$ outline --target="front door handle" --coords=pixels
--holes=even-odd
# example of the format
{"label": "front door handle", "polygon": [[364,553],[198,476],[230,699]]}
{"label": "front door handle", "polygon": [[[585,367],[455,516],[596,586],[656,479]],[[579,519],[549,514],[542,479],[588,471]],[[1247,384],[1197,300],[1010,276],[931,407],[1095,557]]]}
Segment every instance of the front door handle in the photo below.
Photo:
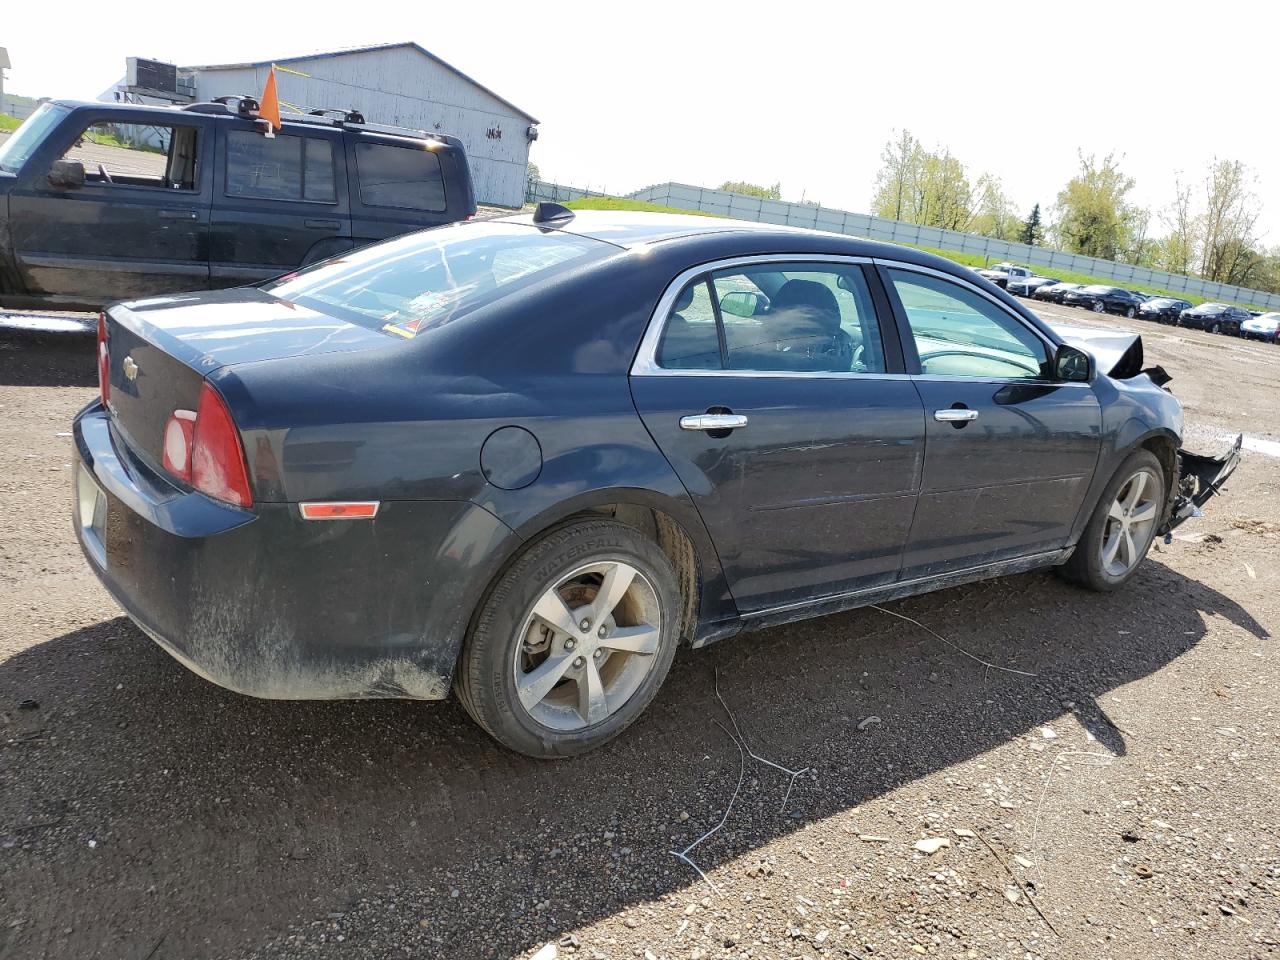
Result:
{"label": "front door handle", "polygon": [[950,423],[975,421],[979,416],[979,411],[975,410],[959,408],[948,408],[934,411],[934,419],[939,422]]}
{"label": "front door handle", "polygon": [[711,431],[740,429],[747,425],[748,419],[745,415],[729,414],[700,414],[681,417],[680,422],[681,429],[689,431]]}
{"label": "front door handle", "polygon": [[190,209],[161,209],[158,213],[159,218],[163,219],[186,220],[194,221],[198,218],[198,214],[196,210]]}
{"label": "front door handle", "polygon": [[304,223],[307,228],[329,230],[336,230],[340,229],[342,225],[340,221],[336,220],[318,219],[305,219]]}

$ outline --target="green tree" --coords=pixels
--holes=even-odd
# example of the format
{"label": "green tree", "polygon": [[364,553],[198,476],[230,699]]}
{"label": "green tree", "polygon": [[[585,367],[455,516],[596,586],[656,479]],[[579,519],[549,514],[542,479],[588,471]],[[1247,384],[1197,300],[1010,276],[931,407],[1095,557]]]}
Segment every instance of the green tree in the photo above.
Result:
{"label": "green tree", "polygon": [[743,181],[726,181],[718,187],[719,190],[772,200],[781,200],[781,186],[780,182],[767,187],[758,185]]}
{"label": "green tree", "polygon": [[995,177],[989,174],[982,174],[978,179],[973,191],[975,199],[973,213],[967,229],[974,233],[1006,240],[1014,240],[1019,235],[1020,222],[1014,212],[1013,205],[1004,192],[1002,183]]}
{"label": "green tree", "polygon": [[1019,242],[1029,245],[1040,245],[1043,240],[1043,227],[1040,206],[1037,202],[1028,216],[1023,222],[1018,237]]}
{"label": "green tree", "polygon": [[1125,200],[1135,182],[1120,171],[1115,154],[1108,154],[1099,162],[1095,156],[1080,153],[1080,172],[1065,185],[1057,199],[1058,218],[1055,229],[1060,245],[1067,251],[1110,260],[1116,260],[1129,248],[1135,212]]}
{"label": "green tree", "polygon": [[541,180],[540,170],[536,163],[529,162],[527,166],[527,181],[537,181]]}
{"label": "green tree", "polygon": [[974,215],[975,190],[962,163],[947,150],[931,151],[924,149],[908,130],[886,144],[882,157],[882,166],[877,175],[872,211],[875,215],[907,222],[956,230],[967,230]]}
{"label": "green tree", "polygon": [[1232,284],[1247,284],[1252,276],[1260,271],[1263,259],[1256,251],[1255,228],[1261,212],[1260,204],[1253,188],[1254,180],[1247,167],[1239,161],[1215,160],[1211,166],[1205,182],[1206,207],[1202,216],[1203,232],[1201,247],[1201,274],[1205,279]]}
{"label": "green tree", "polygon": [[917,187],[918,169],[924,152],[918,140],[909,131],[905,130],[886,144],[882,152],[882,166],[877,175],[875,195],[872,202],[873,213],[878,216],[902,221]]}
{"label": "green tree", "polygon": [[1191,186],[1182,182],[1181,176],[1175,178],[1175,196],[1173,201],[1159,213],[1159,217],[1169,232],[1160,242],[1155,261],[1163,269],[1180,274],[1191,274],[1200,242],[1200,235],[1203,224],[1193,207]]}

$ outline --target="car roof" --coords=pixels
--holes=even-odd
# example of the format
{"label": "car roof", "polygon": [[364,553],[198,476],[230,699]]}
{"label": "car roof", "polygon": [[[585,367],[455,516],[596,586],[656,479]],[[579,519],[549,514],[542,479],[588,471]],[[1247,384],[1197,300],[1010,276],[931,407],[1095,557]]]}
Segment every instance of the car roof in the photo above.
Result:
{"label": "car roof", "polygon": [[[225,112],[186,110],[179,107],[158,105],[59,99],[48,102],[75,112],[108,109],[115,111],[136,112],[147,117],[149,122],[159,122],[161,117],[169,118],[169,122],[178,122],[179,117],[201,117],[219,121],[235,121],[246,122],[252,120],[229,108]],[[455,137],[408,128],[397,128],[387,125],[364,126],[357,124],[349,125],[327,122],[323,118],[284,114],[281,118],[281,127],[295,131],[336,130],[342,132],[366,134],[382,137],[399,137],[414,141],[437,140],[445,147],[454,148],[461,144]]]}
{"label": "car roof", "polygon": [[963,276],[968,269],[952,261],[912,248],[832,232],[711,216],[608,210],[574,211],[574,217],[535,223],[532,214],[515,215],[505,220],[599,240],[628,250],[659,243],[710,243],[737,248],[734,252],[745,252],[748,247],[759,253],[799,253],[805,251],[910,262]]}

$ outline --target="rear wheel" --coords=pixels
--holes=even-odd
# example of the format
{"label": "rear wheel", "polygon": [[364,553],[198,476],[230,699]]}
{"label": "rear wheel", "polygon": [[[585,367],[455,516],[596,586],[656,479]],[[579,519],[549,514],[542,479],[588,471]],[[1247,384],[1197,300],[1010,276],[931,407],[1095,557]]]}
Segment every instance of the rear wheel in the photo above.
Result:
{"label": "rear wheel", "polygon": [[1222,326],[1220,322],[1215,321],[1210,328],[1210,332],[1214,334],[1218,334],[1222,331]]}
{"label": "rear wheel", "polygon": [[1103,313],[1105,308],[1104,305],[1101,301],[1095,301],[1092,305],[1092,310],[1097,313]]}
{"label": "rear wheel", "polygon": [[460,700],[474,719],[496,739],[516,751],[539,758],[570,757],[604,744],[636,719],[653,698],[669,670],[677,645],[679,596],[670,560],[637,529],[607,519],[572,522],[536,542],[501,576],[483,604],[463,648],[457,683]]}
{"label": "rear wheel", "polygon": [[1070,559],[1057,569],[1066,579],[1094,590],[1106,592],[1117,589],[1131,577],[1151,546],[1165,503],[1165,477],[1160,463],[1150,451],[1138,450],[1126,459],[1105,490]]}
{"label": "rear wheel", "polygon": [[1135,309],[1131,306],[1127,308],[1125,313],[1126,317],[1132,319],[1136,314]]}

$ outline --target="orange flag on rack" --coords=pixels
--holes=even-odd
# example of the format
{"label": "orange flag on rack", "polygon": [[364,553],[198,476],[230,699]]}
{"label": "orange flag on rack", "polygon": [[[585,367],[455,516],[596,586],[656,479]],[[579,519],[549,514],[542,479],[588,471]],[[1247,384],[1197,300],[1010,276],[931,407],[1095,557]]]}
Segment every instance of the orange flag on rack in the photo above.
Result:
{"label": "orange flag on rack", "polygon": [[274,64],[270,69],[259,105],[259,117],[270,122],[274,130],[281,130],[281,123],[280,106],[277,87]]}

